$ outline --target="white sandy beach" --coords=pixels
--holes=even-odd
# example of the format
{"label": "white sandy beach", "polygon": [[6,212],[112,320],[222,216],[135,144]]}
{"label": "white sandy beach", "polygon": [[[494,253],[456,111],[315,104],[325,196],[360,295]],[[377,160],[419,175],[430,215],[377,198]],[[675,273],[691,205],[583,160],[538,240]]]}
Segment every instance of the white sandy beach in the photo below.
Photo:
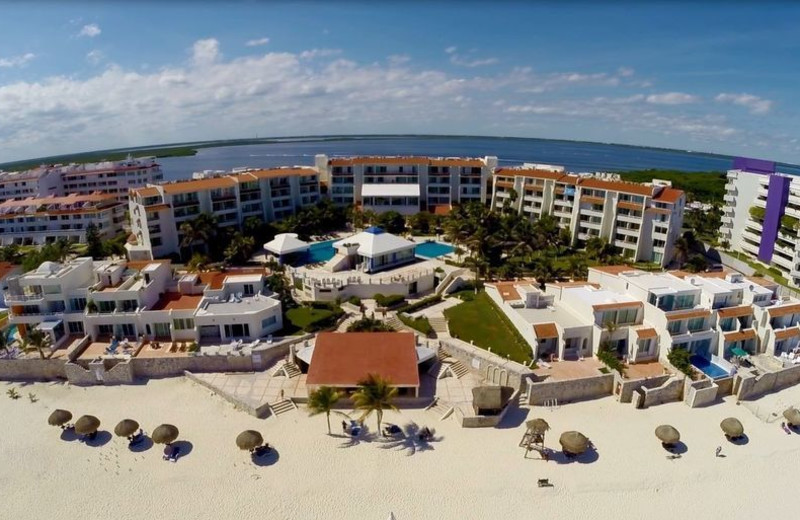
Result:
{"label": "white sandy beach", "polygon": [[[67,513],[69,517],[130,519],[279,518],[386,519],[392,511],[398,520],[437,518],[483,518],[660,519],[686,515],[711,519],[790,517],[795,507],[794,479],[800,465],[800,435],[783,433],[778,422],[764,423],[747,409],[758,405],[763,416],[769,407],[800,403],[800,386],[746,407],[730,401],[704,409],[691,409],[679,402],[640,411],[609,398],[564,406],[554,411],[531,409],[525,418],[544,416],[552,428],[546,444],[555,449],[561,431],[576,429],[585,433],[597,446],[598,458],[593,462],[562,463],[525,459],[518,443],[525,427],[463,430],[452,420],[438,422],[427,412],[411,410],[388,414],[386,420],[401,425],[413,420],[434,427],[440,439],[427,451],[381,449],[381,442],[366,442],[342,448],[345,439],[327,436],[324,416],[309,418],[302,409],[262,421],[240,412],[202,387],[180,378],[129,386],[80,388],[61,384],[0,384],[0,481],[2,518],[46,519]],[[128,451],[127,443],[116,437],[98,447],[60,440],[61,430],[47,425],[47,416],[55,408],[96,415],[102,422],[101,430],[111,432],[120,418],[135,418],[149,431],[162,422],[174,423],[181,431],[180,439],[192,443],[191,452],[174,464],[162,461],[160,445],[138,454]],[[277,452],[268,465],[257,467],[233,443],[238,432],[249,428],[260,430]],[[667,422],[678,428],[689,450],[679,460],[669,460],[653,434],[654,427]],[[719,428],[720,420],[733,414],[743,423],[750,442],[742,447],[726,443]],[[4,394],[10,386],[18,387],[23,397],[15,402]],[[548,477],[555,487],[537,488],[536,479]],[[713,451],[721,444],[725,458],[716,458]],[[340,419],[333,418],[334,433],[341,432]],[[34,392],[40,400],[31,404],[26,393]]]}

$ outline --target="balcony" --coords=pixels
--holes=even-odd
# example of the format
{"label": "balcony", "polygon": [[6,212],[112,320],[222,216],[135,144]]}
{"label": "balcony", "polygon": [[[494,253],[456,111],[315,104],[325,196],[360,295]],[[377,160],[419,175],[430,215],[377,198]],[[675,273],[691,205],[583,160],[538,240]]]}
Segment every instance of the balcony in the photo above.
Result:
{"label": "balcony", "polygon": [[14,303],[40,302],[44,300],[44,293],[22,294],[13,294],[6,291],[4,295],[5,302],[10,304]]}

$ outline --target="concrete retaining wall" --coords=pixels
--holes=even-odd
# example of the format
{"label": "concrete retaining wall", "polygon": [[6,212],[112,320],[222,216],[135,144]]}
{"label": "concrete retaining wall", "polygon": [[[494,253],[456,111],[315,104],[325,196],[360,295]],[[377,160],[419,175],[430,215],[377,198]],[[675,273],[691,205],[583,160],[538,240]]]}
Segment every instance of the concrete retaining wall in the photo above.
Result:
{"label": "concrete retaining wall", "polygon": [[634,390],[641,388],[656,388],[667,382],[673,376],[665,375],[647,378],[633,379],[624,379],[615,371],[614,392],[618,401],[622,403],[631,403]]}
{"label": "concrete retaining wall", "polygon": [[38,380],[48,380],[65,379],[67,376],[65,370],[65,363],[63,359],[19,359],[17,360],[0,360],[0,380],[15,381]]}
{"label": "concrete retaining wall", "polygon": [[685,377],[681,376],[671,376],[670,379],[660,386],[653,388],[641,388],[644,396],[642,407],[646,408],[650,406],[671,402],[680,401],[683,395]]}
{"label": "concrete retaining wall", "polygon": [[501,413],[495,416],[476,415],[470,416],[465,416],[461,414],[456,418],[460,420],[462,428],[495,427],[500,424],[508,412],[512,407],[516,406],[519,398],[520,390],[516,390],[513,394],[506,405],[501,412]]}
{"label": "concrete retaining wall", "polygon": [[224,399],[234,405],[234,407],[256,417],[263,418],[267,417],[270,413],[270,409],[268,404],[265,404],[259,407],[254,407],[240,400],[232,395],[220,390],[220,389],[209,384],[203,380],[197,377],[189,371],[185,371],[183,375],[192,381],[210,390]]}
{"label": "concrete retaining wall", "polygon": [[526,386],[526,381],[534,374],[528,367],[504,358],[458,339],[444,339],[439,342],[442,348],[469,368],[480,373],[488,383],[509,386],[517,390],[524,390]]}
{"label": "concrete retaining wall", "polygon": [[598,398],[612,394],[614,382],[614,374],[608,373],[584,378],[561,381],[548,381],[536,382],[532,380],[528,382],[528,405],[544,405],[548,400],[555,399],[561,404]]}
{"label": "concrete retaining wall", "polygon": [[692,408],[706,406],[715,402],[719,394],[719,386],[713,382],[707,379],[697,381],[687,381],[685,389],[685,395],[684,402]]}
{"label": "concrete retaining wall", "polygon": [[740,370],[734,377],[739,379],[737,398],[740,400],[753,400],[767,393],[778,391],[796,384],[800,383],[800,365],[794,365],[776,372],[754,375],[750,372],[745,370]]}

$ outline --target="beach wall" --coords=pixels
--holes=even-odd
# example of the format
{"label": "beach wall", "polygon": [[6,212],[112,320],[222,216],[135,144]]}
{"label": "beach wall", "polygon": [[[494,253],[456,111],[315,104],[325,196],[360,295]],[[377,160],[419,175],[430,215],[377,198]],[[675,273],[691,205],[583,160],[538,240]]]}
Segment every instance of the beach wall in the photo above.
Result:
{"label": "beach wall", "polygon": [[517,407],[520,393],[520,390],[516,390],[510,398],[503,409],[500,414],[491,416],[487,415],[470,415],[470,416],[459,414],[455,419],[460,420],[462,428],[494,427],[500,424],[508,412],[513,407]]}
{"label": "beach wall", "polygon": [[642,403],[643,408],[670,402],[680,401],[683,395],[684,389],[684,377],[676,376],[672,376],[670,379],[660,386],[653,388],[642,388],[641,391],[644,395]]}
{"label": "beach wall", "polygon": [[53,380],[66,378],[65,363],[64,359],[19,359],[17,360],[0,360],[0,380],[15,381],[38,380]]}
{"label": "beach wall", "polygon": [[529,379],[527,390],[529,405],[544,405],[549,400],[555,399],[560,404],[598,398],[612,394],[614,383],[614,374],[608,373],[584,378],[561,381],[545,381],[537,382]]}
{"label": "beach wall", "polygon": [[661,386],[669,380],[672,376],[668,375],[657,376],[648,378],[632,379],[623,379],[616,371],[614,374],[614,393],[618,401],[622,403],[628,403],[632,402],[633,394],[634,390],[642,388],[648,388],[653,389]]}
{"label": "beach wall", "polygon": [[740,400],[753,400],[767,393],[778,391],[783,389],[800,383],[800,365],[794,365],[776,372],[766,373],[755,375],[751,371],[740,369],[734,377],[738,380],[734,382],[734,388],[737,388],[737,398]]}
{"label": "beach wall", "polygon": [[517,390],[524,390],[526,386],[526,381],[534,374],[529,368],[521,364],[507,359],[455,338],[443,339],[439,341],[441,348],[472,370],[480,373],[491,384],[509,386]]}
{"label": "beach wall", "polygon": [[697,381],[691,381],[687,380],[685,388],[685,393],[684,402],[691,408],[706,406],[715,402],[719,394],[719,386],[712,381],[705,379]]}

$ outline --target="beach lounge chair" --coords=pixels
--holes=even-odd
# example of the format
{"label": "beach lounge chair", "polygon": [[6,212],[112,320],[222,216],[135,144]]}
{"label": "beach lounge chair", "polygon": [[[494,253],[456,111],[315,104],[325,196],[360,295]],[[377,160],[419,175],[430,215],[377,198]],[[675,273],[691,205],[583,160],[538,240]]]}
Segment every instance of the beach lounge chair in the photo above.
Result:
{"label": "beach lounge chair", "polygon": [[176,462],[179,456],[180,452],[180,447],[176,446],[168,446],[165,451],[162,457],[163,460],[172,462]]}
{"label": "beach lounge chair", "polygon": [[537,481],[538,487],[552,487],[552,485],[549,481],[549,479],[538,479]]}
{"label": "beach lounge chair", "polygon": [[129,441],[129,447],[132,447],[137,445],[143,441],[145,436],[143,430],[141,429],[140,428],[139,432],[132,436]]}

